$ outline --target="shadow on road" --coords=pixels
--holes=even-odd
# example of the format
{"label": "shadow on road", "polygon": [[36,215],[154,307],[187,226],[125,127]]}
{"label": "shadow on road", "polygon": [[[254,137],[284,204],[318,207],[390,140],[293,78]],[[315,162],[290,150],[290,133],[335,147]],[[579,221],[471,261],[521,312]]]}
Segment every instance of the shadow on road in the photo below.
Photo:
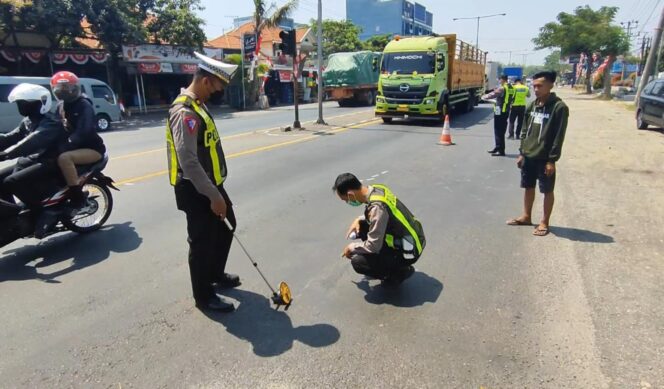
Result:
{"label": "shadow on road", "polygon": [[[262,357],[271,357],[280,355],[291,349],[296,340],[309,346],[318,348],[328,346],[337,342],[340,337],[340,331],[335,327],[328,324],[318,324],[294,327],[290,318],[287,313],[281,310],[277,311],[270,306],[270,300],[264,296],[244,290],[236,289],[225,290],[224,295],[238,300],[240,303],[236,311],[230,314],[205,311],[205,315],[225,326],[230,334],[251,343],[255,354]],[[294,305],[292,309],[298,307]]]}
{"label": "shadow on road", "polygon": [[[35,244],[5,251],[0,259],[0,281],[39,279],[52,283],[61,283],[56,279],[67,274],[96,264],[108,258],[112,252],[121,253],[133,251],[140,246],[143,241],[129,222],[107,226],[98,231],[85,235],[81,235],[74,233],[65,233]],[[50,273],[41,270],[71,259],[71,263],[65,268]],[[36,265],[31,266],[30,262],[41,259]]]}
{"label": "shadow on road", "polygon": [[372,287],[366,279],[355,283],[358,288],[365,292],[365,300],[370,303],[378,305],[387,304],[399,307],[409,308],[424,305],[426,302],[435,303],[439,297],[444,287],[442,283],[436,279],[422,272],[417,271],[397,288],[384,287],[379,284]]}
{"label": "shadow on road", "polygon": [[593,243],[614,243],[613,237],[599,233],[575,228],[564,227],[550,226],[550,232],[557,237],[567,239],[574,241]]}

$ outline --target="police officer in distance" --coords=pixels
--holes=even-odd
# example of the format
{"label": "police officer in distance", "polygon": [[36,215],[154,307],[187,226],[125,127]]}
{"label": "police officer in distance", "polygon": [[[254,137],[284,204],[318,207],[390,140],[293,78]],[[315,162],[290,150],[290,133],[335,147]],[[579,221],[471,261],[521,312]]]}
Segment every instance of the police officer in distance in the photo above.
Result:
{"label": "police officer in distance", "polygon": [[169,180],[174,187],[177,207],[186,214],[189,249],[189,266],[194,299],[198,308],[227,312],[234,311],[234,305],[216,294],[214,286],[225,288],[240,286],[239,276],[224,272],[232,241],[232,234],[222,219],[227,218],[235,229],[236,223],[231,201],[223,186],[227,175],[226,161],[215,123],[205,104],[211,95],[224,89],[237,69],[237,65],[232,65],[195,53],[200,61],[192,82],[173,102],[169,112],[166,131]]}
{"label": "police officer in distance", "polygon": [[487,152],[494,156],[505,156],[505,135],[507,128],[511,102],[513,97],[513,87],[508,82],[508,77],[505,75],[501,75],[500,80],[500,86],[481,98],[486,101],[494,100],[494,131],[495,147]]}
{"label": "police officer in distance", "polygon": [[[527,98],[531,96],[530,89],[529,87],[523,84],[521,79],[517,77],[513,90],[514,98],[511,107],[509,117],[509,128],[508,132],[509,134],[508,139],[520,139],[520,136],[523,124],[526,108]],[[516,135],[514,129],[515,120],[517,122],[516,131]]]}

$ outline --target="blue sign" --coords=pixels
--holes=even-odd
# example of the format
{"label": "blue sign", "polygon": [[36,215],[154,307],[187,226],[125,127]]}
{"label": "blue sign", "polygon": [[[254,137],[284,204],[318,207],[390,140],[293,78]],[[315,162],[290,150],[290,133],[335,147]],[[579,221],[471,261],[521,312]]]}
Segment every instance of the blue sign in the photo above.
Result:
{"label": "blue sign", "polygon": [[638,71],[638,65],[636,64],[624,64],[623,68],[623,63],[619,63],[615,62],[612,66],[611,73],[622,73],[624,69],[625,74],[628,74],[633,73]]}

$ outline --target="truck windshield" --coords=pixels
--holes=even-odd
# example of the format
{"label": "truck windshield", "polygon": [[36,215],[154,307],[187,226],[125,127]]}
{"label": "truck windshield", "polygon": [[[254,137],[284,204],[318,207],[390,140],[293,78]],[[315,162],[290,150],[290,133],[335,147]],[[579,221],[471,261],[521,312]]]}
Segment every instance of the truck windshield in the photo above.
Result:
{"label": "truck windshield", "polygon": [[381,69],[382,72],[402,74],[410,74],[415,71],[420,74],[430,74],[434,73],[435,61],[434,53],[422,52],[407,52],[403,53],[385,53],[383,57]]}

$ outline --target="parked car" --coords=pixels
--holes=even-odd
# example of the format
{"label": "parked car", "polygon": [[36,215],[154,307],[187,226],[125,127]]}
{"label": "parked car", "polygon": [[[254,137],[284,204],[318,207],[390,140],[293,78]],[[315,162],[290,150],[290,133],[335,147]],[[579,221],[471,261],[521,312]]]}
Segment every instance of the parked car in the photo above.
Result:
{"label": "parked car", "polygon": [[638,129],[646,129],[650,125],[660,127],[664,127],[664,79],[657,79],[650,82],[642,91],[638,101],[638,105],[636,113],[636,124]]}
{"label": "parked car", "polygon": [[[107,84],[99,80],[88,78],[79,78],[82,90],[92,101],[95,112],[97,129],[100,131],[110,130],[112,122],[118,122],[122,120],[121,112],[121,108],[117,101],[115,94]],[[43,86],[50,90],[50,78],[46,77],[26,77],[0,76],[0,133],[5,133],[14,129],[22,119],[15,105],[7,101],[8,95],[15,86],[21,83],[30,83]],[[56,104],[53,104],[53,111],[55,111]]]}

